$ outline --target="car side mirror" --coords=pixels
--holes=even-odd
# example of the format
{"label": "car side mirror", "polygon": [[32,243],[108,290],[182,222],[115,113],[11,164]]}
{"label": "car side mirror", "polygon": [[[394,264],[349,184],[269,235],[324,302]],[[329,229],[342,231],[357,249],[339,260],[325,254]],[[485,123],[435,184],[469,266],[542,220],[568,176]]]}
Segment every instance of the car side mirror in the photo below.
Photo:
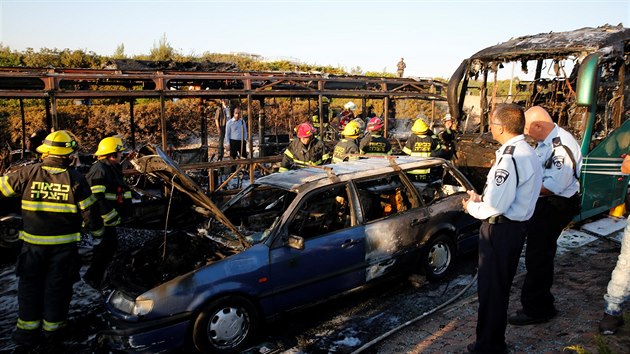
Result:
{"label": "car side mirror", "polygon": [[299,236],[294,235],[290,235],[287,241],[287,246],[291,248],[299,250],[303,250],[304,248],[304,238]]}

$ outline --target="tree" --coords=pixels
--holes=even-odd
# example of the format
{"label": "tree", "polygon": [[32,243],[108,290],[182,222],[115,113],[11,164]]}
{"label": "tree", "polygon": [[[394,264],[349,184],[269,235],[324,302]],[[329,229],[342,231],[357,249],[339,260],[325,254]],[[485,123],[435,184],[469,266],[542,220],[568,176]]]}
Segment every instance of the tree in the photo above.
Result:
{"label": "tree", "polygon": [[0,66],[19,66],[20,64],[20,54],[14,51],[12,52],[8,46],[4,46],[0,43]]}
{"label": "tree", "polygon": [[112,56],[113,59],[126,59],[126,57],[125,52],[124,54],[125,48],[124,43],[120,43],[122,44],[118,45]]}
{"label": "tree", "polygon": [[175,50],[170,44],[167,39],[166,33],[164,33],[157,44],[158,45],[154,44],[153,48],[151,48],[149,56],[150,60],[163,61],[174,60],[177,55],[178,55]]}

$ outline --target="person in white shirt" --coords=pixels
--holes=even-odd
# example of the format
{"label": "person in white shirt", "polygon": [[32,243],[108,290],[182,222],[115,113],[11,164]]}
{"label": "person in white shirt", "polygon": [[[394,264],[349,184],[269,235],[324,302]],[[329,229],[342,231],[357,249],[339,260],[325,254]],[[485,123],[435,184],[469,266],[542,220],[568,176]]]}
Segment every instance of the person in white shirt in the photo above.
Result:
{"label": "person in white shirt", "polygon": [[241,111],[239,107],[235,107],[233,111],[232,118],[227,122],[226,126],[225,141],[229,144],[230,158],[235,159],[238,157],[243,158],[247,158],[246,144],[248,139],[246,123],[241,118]]}
{"label": "person in white shirt", "polygon": [[542,168],[532,147],[526,142],[523,134],[525,123],[523,108],[515,104],[497,104],[490,117],[490,128],[493,138],[503,146],[496,152],[495,162],[487,175],[486,186],[481,196],[472,190],[468,192],[469,198],[462,200],[463,207],[470,215],[483,221],[480,229],[478,279],[478,294],[479,304],[476,341],[467,346],[469,353],[503,353],[508,351],[505,341],[505,332],[507,324],[507,314],[511,284],[516,272],[527,229],[527,222],[533,214],[538,194],[542,185]]}

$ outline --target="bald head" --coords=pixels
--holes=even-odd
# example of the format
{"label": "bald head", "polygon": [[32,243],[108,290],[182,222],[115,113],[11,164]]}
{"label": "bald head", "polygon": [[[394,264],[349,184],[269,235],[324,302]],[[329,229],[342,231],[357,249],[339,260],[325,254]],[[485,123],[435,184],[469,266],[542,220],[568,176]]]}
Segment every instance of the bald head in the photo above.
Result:
{"label": "bald head", "polygon": [[544,141],[555,125],[551,117],[545,109],[539,106],[534,106],[525,111],[525,127],[524,132],[532,138],[537,141]]}

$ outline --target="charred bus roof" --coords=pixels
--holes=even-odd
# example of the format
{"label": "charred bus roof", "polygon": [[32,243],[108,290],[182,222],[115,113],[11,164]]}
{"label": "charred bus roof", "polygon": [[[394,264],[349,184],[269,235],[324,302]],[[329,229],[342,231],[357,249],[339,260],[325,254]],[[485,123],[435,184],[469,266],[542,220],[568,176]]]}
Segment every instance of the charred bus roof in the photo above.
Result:
{"label": "charred bus roof", "polygon": [[504,61],[523,60],[534,60],[548,57],[550,53],[560,56],[568,56],[573,55],[577,57],[596,52],[600,52],[602,61],[623,56],[625,47],[630,39],[630,30],[620,24],[616,26],[606,25],[595,28],[587,27],[571,31],[542,33],[514,38],[500,44],[486,48],[472,55],[469,59],[478,59],[483,61],[498,60]]}

